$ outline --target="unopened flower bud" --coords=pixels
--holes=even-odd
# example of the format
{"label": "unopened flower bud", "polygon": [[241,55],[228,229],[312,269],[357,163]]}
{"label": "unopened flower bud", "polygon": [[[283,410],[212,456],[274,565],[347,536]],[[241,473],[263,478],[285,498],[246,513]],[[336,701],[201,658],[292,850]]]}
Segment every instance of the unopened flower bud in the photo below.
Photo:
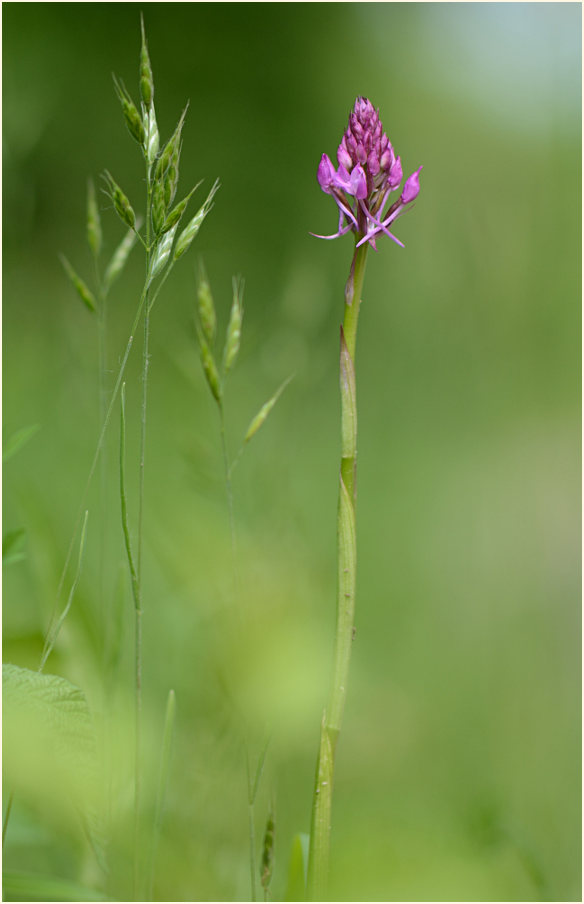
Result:
{"label": "unopened flower bud", "polygon": [[345,167],[348,171],[353,167],[353,162],[351,157],[345,145],[345,140],[344,137],[341,143],[338,148],[337,154],[337,158],[339,165]]}
{"label": "unopened flower bud", "polygon": [[358,142],[356,148],[356,155],[357,159],[360,164],[365,164],[367,160],[367,153],[364,146],[361,142]]}
{"label": "unopened flower bud", "polygon": [[388,185],[391,190],[395,190],[400,185],[403,175],[400,156],[398,156],[394,161],[389,172]]}
{"label": "unopened flower bud", "polygon": [[375,150],[372,150],[369,155],[367,161],[368,171],[370,175],[374,176],[378,174],[380,170],[380,163]]}

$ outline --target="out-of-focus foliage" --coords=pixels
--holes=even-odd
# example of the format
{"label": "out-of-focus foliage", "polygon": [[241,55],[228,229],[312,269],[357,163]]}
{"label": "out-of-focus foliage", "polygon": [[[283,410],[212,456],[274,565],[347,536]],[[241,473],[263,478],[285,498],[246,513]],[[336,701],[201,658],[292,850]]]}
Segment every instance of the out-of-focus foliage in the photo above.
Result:
{"label": "out-of-focus foliage", "polygon": [[[258,840],[273,797],[276,803],[274,898],[284,896],[294,837],[308,830],[313,776],[334,625],[335,521],[339,443],[338,332],[352,241],[320,242],[308,234],[335,229],[334,204],[317,188],[316,169],[322,152],[333,155],[357,93],[373,100],[407,173],[424,163],[417,206],[395,226],[406,250],[382,241],[368,263],[358,349],[359,463],[357,631],[334,801],[332,895],[351,900],[574,900],[580,897],[579,493],[580,137],[580,6],[574,4],[147,4],[144,9],[161,136],[170,135],[189,96],[180,174],[185,185],[222,183],[197,242],[213,288],[221,335],[229,319],[232,274],[245,276],[245,330],[226,401],[229,442],[234,454],[255,408],[292,372],[297,375],[233,472],[240,580],[234,584],[217,415],[200,366],[193,322],[196,305],[195,257],[181,259],[153,311],[145,511],[145,807],[153,822],[168,689],[176,692],[174,743],[153,888],[161,900],[248,899],[246,751],[256,760],[268,730],[273,738],[256,804]],[[36,423],[41,429],[4,466],[4,532],[26,530],[25,556],[4,573],[4,659],[35,670],[99,427],[95,321],[75,296],[57,256],[64,252],[81,274],[92,274],[84,230],[86,181],[110,167],[143,217],[139,150],[128,137],[110,77],[114,70],[138,96],[139,10],[134,4],[9,4],[3,9],[4,215],[4,436]],[[100,579],[99,481],[94,483],[82,575],[75,600],[47,669],[84,689],[113,781],[107,792],[110,875],[107,882],[84,829],[19,774],[3,863],[12,876],[32,872],[127,900],[132,796],[132,606],[124,560],[116,481],[117,427],[109,434],[105,572]],[[144,275],[136,248],[108,297],[108,359],[114,381]],[[127,377],[129,506],[137,499],[139,349],[134,350]],[[98,193],[106,261],[125,232],[106,196]]]}

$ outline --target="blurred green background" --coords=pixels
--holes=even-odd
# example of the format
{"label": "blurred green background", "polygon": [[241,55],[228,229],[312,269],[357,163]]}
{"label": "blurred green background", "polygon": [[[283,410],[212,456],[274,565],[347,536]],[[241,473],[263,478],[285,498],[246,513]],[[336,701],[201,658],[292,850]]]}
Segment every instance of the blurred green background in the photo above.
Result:
{"label": "blurred green background", "polygon": [[[338,759],[333,821],[333,900],[580,900],[580,493],[581,9],[579,4],[146,4],[144,8],[162,139],[168,138],[188,98],[179,196],[201,178],[223,184],[197,242],[170,278],[153,315],[145,509],[145,707],[148,775],[156,775],[166,695],[174,687],[178,704],[175,744],[154,885],[159,900],[247,900],[249,896],[245,750],[256,760],[267,732],[272,737],[257,806],[258,837],[272,797],[276,808],[275,899],[283,899],[292,836],[308,830],[320,717],[328,679],[334,626],[336,493],[339,449],[338,332],[352,241],[318,242],[308,232],[333,232],[337,209],[316,184],[320,154],[334,155],[356,95],[371,98],[408,173],[424,164],[417,207],[395,227],[406,248],[382,241],[368,263],[358,347],[359,441],[359,579],[351,685]],[[85,181],[108,168],[142,211],[143,171],[138,148],[127,133],[112,86],[115,71],[136,97],[140,7],[135,4],[8,4],[3,7],[4,203],[4,438],[33,423],[41,429],[4,468],[4,530],[26,529],[25,559],[4,569],[4,660],[35,669],[99,428],[96,322],[75,296],[58,262],[62,251],[90,283],[91,261],[85,238]],[[4,869],[70,878],[123,900],[129,893],[127,828],[131,814],[132,616],[116,493],[117,409],[108,438],[107,540],[101,574],[99,480],[90,493],[88,541],[80,587],[48,669],[83,687],[105,735],[116,736],[113,837],[108,880],[98,868],[76,820],[29,777],[6,777],[18,789],[5,849]],[[223,327],[231,304],[231,274],[246,276],[243,351],[227,395],[228,437],[234,453],[253,414],[291,372],[296,377],[242,459],[234,478],[240,581],[234,589],[217,417],[201,371],[193,328],[196,254],[203,255]],[[138,248],[109,301],[109,364],[113,381],[140,293],[143,262]],[[130,510],[136,519],[139,353],[135,348],[128,370]],[[108,254],[124,233],[104,194],[100,198]],[[103,662],[117,642],[122,653],[117,669]]]}

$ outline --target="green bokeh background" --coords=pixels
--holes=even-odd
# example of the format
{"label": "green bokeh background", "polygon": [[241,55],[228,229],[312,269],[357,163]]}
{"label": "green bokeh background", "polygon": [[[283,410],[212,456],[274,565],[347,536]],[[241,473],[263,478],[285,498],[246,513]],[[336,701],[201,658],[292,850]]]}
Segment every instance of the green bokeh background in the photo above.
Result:
{"label": "green bokeh background", "polygon": [[[245,900],[249,898],[245,750],[256,760],[267,731],[272,739],[256,810],[259,836],[270,798],[275,798],[277,845],[273,896],[282,900],[293,835],[308,831],[313,774],[332,649],[335,589],[335,519],[339,447],[338,332],[352,241],[320,242],[308,234],[335,229],[335,207],[315,183],[321,153],[333,156],[356,94],[370,96],[408,173],[423,163],[420,199],[395,228],[406,249],[382,241],[368,263],[358,347],[359,441],[359,575],[354,654],[334,800],[332,897],[347,900],[580,900],[580,487],[581,11],[579,4],[154,4],[144,5],[161,134],[167,138],[188,98],[180,185],[221,177],[222,188],[194,248],[174,272],[153,315],[145,510],[145,707],[148,775],[157,768],[166,694],[177,692],[177,729],[154,887],[159,900]],[[4,204],[4,437],[32,423],[41,430],[4,469],[4,530],[26,528],[26,558],[4,572],[4,660],[35,669],[98,432],[96,324],[74,295],[57,259],[63,251],[89,282],[92,268],[84,231],[86,178],[109,169],[141,210],[144,178],[138,149],[126,132],[110,80],[114,70],[136,95],[140,6],[133,4],[9,4],[3,6]],[[108,882],[92,860],[78,825],[49,805],[33,782],[17,794],[5,852],[5,868],[83,881],[121,900],[129,894],[125,822],[131,811],[131,750],[132,621],[116,495],[117,416],[109,433],[105,569],[101,596],[99,481],[90,494],[89,534],[81,585],[48,669],[84,688],[101,724],[108,677],[120,749],[115,802],[119,813]],[[234,478],[240,581],[235,593],[216,411],[204,382],[194,337],[195,251],[204,257],[223,328],[229,310],[232,273],[246,276],[242,356],[227,390],[228,435],[234,452],[252,415],[290,372],[296,377],[242,459]],[[137,303],[143,264],[138,250],[109,300],[109,361],[113,380]],[[137,461],[140,362],[137,348],[128,367],[129,462]],[[124,232],[102,195],[107,253]],[[119,670],[103,672],[106,638],[118,638],[122,653]],[[130,509],[136,517],[137,466],[130,471]]]}

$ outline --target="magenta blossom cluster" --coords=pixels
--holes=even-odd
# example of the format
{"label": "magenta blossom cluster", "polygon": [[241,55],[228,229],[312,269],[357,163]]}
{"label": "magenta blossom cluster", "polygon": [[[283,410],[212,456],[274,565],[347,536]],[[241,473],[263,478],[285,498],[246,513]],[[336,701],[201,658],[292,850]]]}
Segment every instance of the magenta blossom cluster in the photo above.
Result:
{"label": "magenta blossom cluster", "polygon": [[421,166],[406,180],[399,198],[385,209],[391,194],[399,188],[402,181],[402,169],[400,157],[395,155],[392,145],[383,129],[378,112],[365,97],[358,97],[349,118],[349,123],[337,151],[338,169],[336,169],[327,154],[323,154],[318,169],[317,179],[323,192],[332,195],[339,209],[339,225],[337,233],[316,238],[333,239],[352,231],[358,236],[357,247],[367,242],[376,250],[375,238],[380,234],[385,234],[403,248],[403,244],[387,228],[415,199],[419,192],[419,175]]}

